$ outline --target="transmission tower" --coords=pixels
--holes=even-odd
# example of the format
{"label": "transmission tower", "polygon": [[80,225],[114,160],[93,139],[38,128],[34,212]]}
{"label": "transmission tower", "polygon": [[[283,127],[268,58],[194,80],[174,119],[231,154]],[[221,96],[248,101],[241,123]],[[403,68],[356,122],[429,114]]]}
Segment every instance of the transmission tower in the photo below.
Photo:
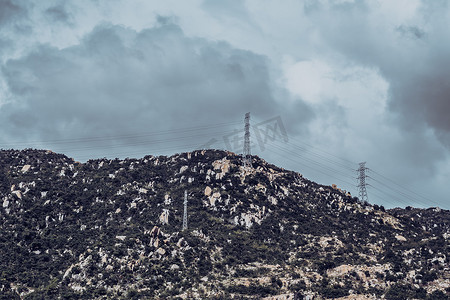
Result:
{"label": "transmission tower", "polygon": [[187,192],[185,189],[184,198],[184,208],[183,219],[182,230],[188,229],[187,228]]}
{"label": "transmission tower", "polygon": [[357,178],[359,181],[358,187],[359,191],[359,199],[362,201],[368,201],[368,197],[366,187],[366,178],[368,177],[365,172],[369,169],[366,167],[365,166],[366,162],[361,162],[363,163],[359,163],[359,168],[357,171],[359,176]]}
{"label": "transmission tower", "polygon": [[243,159],[243,167],[245,168],[252,167],[251,159],[250,142],[250,112],[249,112],[245,114],[245,131],[244,140]]}

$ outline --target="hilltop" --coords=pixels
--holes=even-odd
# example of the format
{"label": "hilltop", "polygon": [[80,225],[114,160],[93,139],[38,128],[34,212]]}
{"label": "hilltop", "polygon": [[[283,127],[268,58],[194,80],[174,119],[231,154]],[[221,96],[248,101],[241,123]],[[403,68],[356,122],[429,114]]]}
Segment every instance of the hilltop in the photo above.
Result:
{"label": "hilltop", "polygon": [[[241,156],[226,151],[202,150],[170,156],[148,156],[138,159],[98,159],[80,163],[63,155],[48,150],[0,150],[0,251],[1,267],[0,288],[3,299],[103,299],[112,298],[135,299],[337,299],[448,299],[450,292],[450,211],[437,208],[423,209],[411,208],[387,210],[380,206],[362,202],[344,191],[310,181],[298,173],[280,168],[254,156],[252,169],[242,169]],[[182,231],[184,190],[188,193],[188,229]]]}

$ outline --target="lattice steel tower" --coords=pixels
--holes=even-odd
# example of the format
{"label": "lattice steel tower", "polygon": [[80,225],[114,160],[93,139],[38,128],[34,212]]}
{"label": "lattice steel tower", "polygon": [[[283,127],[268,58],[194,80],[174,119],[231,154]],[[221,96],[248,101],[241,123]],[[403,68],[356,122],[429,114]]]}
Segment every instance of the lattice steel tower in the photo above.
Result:
{"label": "lattice steel tower", "polygon": [[357,178],[359,181],[358,187],[359,191],[359,199],[362,201],[368,201],[368,197],[366,187],[366,178],[368,177],[365,173],[367,169],[369,168],[365,167],[366,162],[361,162],[363,163],[359,163],[359,168],[357,171],[359,176]]}
{"label": "lattice steel tower", "polygon": [[244,168],[251,167],[252,167],[251,159],[250,142],[250,112],[249,112],[245,114],[245,131],[244,140],[243,159],[243,164]]}
{"label": "lattice steel tower", "polygon": [[183,217],[182,230],[184,230],[188,228],[187,221],[187,192],[185,189],[184,198],[184,210]]}

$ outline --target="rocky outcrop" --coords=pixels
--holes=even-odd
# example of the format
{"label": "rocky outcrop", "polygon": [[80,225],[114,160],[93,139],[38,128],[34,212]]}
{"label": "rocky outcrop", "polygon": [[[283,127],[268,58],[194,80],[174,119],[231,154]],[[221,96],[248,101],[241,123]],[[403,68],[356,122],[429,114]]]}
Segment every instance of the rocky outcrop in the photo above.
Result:
{"label": "rocky outcrop", "polygon": [[[277,167],[253,156],[253,168],[243,168],[240,156],[225,151],[205,150],[166,156],[119,160],[100,159],[80,164],[65,156],[46,151],[29,150],[23,151],[0,151],[1,193],[0,217],[2,270],[0,278],[0,294],[13,299],[29,297],[40,299],[64,297],[95,299],[120,298],[165,299],[308,299],[392,299],[399,293],[408,299],[445,299],[449,290],[449,252],[450,212],[436,208],[424,209],[411,208],[388,210],[362,202],[343,191],[309,181],[300,174]],[[188,192],[188,229],[182,230],[184,189]]]}

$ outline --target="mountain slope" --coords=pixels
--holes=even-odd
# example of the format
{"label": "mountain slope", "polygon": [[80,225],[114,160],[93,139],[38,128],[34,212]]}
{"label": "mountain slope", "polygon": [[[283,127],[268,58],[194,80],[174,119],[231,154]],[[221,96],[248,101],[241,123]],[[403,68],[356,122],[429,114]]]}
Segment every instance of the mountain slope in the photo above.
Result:
{"label": "mountain slope", "polygon": [[[246,170],[241,167],[241,157],[229,152],[210,150],[197,151],[165,157],[147,156],[141,159],[91,160],[82,165],[63,155],[41,150],[6,150],[0,152],[0,180],[1,270],[0,287],[5,299],[17,298],[36,299],[59,297],[73,299],[122,297],[127,298],[240,299],[244,298],[255,299],[283,294],[300,299],[313,296],[319,299],[335,298],[358,294],[373,298],[400,299],[448,299],[450,285],[449,262],[449,228],[450,212],[443,210],[398,209],[386,211],[381,207],[361,202],[342,191],[307,180],[301,174],[279,168],[257,157],[253,157],[253,169]],[[181,231],[183,214],[183,197],[185,189],[188,194],[188,230]]]}

